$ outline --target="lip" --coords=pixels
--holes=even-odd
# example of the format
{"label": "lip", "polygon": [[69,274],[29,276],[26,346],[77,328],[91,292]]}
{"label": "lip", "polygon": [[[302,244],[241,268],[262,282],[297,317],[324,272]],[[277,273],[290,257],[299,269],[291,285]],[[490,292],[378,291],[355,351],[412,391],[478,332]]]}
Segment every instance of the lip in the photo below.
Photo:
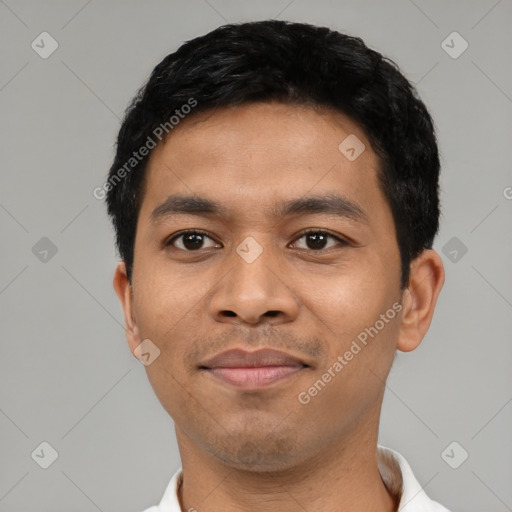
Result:
{"label": "lip", "polygon": [[205,370],[213,376],[223,381],[243,389],[258,389],[266,387],[276,382],[284,380],[309,367],[305,362],[289,354],[273,349],[262,349],[251,352],[240,349],[231,349],[213,357],[199,366],[200,370]]}

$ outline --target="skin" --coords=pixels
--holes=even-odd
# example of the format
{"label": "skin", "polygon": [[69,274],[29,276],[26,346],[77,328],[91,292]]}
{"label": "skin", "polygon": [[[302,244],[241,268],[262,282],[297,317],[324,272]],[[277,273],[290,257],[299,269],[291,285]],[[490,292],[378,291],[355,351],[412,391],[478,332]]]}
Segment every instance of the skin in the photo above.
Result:
{"label": "skin", "polygon": [[[132,283],[128,280],[124,263],[118,265],[113,284],[124,311],[127,338],[132,354],[143,339],[150,339],[162,352],[145,370],[157,397],[174,421],[184,477],[179,496],[182,509],[213,512],[248,511],[394,511],[398,501],[383,485],[377,463],[377,435],[385,382],[397,350],[410,351],[418,347],[430,325],[444,277],[442,260],[434,250],[424,250],[412,263],[408,289],[400,290],[400,257],[391,210],[377,183],[378,158],[360,126],[338,112],[274,103],[258,103],[197,114],[180,122],[165,142],[154,148],[148,164],[146,185],[137,228]],[[208,358],[235,347],[250,350],[263,347],[280,349],[307,362],[311,366],[286,379],[258,391],[243,391],[197,369]],[[360,206],[368,223],[323,213],[310,213],[283,218],[272,217],[267,209],[277,201],[336,192]],[[365,329],[373,324],[397,302],[403,309],[306,405],[299,403],[298,394],[309,389]],[[150,213],[172,194],[195,195],[215,200],[227,208],[227,216],[179,214],[151,222]],[[349,161],[337,148],[349,134],[355,134],[367,149],[354,161]],[[166,248],[164,242],[180,231],[195,229],[208,232],[199,248],[192,251],[181,236]],[[250,235],[260,244],[263,253],[249,264],[235,250]],[[311,227],[348,241],[345,245],[330,237],[319,247],[301,232]]]}

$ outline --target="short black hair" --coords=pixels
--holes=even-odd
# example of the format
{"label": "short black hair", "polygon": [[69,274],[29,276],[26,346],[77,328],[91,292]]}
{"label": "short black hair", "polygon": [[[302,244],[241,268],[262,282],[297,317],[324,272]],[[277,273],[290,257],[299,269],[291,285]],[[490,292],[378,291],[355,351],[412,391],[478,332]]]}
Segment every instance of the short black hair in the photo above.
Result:
{"label": "short black hair", "polygon": [[151,147],[149,141],[168,134],[183,115],[252,102],[277,102],[327,107],[343,113],[355,121],[363,130],[380,160],[379,185],[390,206],[394,220],[401,259],[401,288],[408,286],[410,262],[425,249],[431,248],[439,226],[439,157],[433,121],[415,88],[403,75],[393,61],[365,45],[361,38],[347,35],[324,27],[278,20],[265,20],[254,22],[228,24],[186,42],[173,53],[169,54],[155,67],[146,83],[139,90],[127,109],[118,135],[114,160],[104,187],[109,213],[115,227],[117,247],[131,282],[137,222],[145,186],[145,170],[150,152],[134,157],[138,149]]}

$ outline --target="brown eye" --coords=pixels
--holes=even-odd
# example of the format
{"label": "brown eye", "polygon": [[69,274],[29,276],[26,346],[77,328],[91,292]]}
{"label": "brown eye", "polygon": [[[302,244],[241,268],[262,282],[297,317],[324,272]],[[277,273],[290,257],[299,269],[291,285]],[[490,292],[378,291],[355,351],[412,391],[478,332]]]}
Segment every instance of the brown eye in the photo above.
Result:
{"label": "brown eye", "polygon": [[184,232],[174,237],[166,243],[166,247],[171,245],[181,250],[190,252],[195,251],[206,248],[204,244],[208,240],[215,243],[209,236],[202,232],[198,231],[187,231],[189,232]]}
{"label": "brown eye", "polygon": [[[317,251],[330,248],[337,245],[342,245],[340,246],[348,245],[346,241],[325,231],[312,230],[302,234],[297,240],[305,239],[305,243],[306,247],[300,247],[298,248],[309,250]],[[328,247],[326,247],[329,242],[329,239],[336,241]]]}

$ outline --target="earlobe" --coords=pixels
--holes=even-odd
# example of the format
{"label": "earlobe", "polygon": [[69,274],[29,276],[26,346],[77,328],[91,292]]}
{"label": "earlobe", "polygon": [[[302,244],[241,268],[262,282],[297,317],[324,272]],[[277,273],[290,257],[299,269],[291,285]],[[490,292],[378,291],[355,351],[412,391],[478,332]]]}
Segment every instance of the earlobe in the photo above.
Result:
{"label": "earlobe", "polygon": [[116,269],[113,280],[113,286],[123,309],[125,324],[125,334],[132,354],[137,346],[140,344],[140,336],[133,310],[133,294],[132,287],[129,281],[126,270],[126,266],[124,262],[120,262]]}
{"label": "earlobe", "polygon": [[397,345],[397,349],[404,352],[412,351],[418,347],[430,326],[439,294],[444,283],[445,275],[442,260],[437,252],[427,248],[411,263],[411,267],[409,284],[402,297],[403,310],[400,331]]}

